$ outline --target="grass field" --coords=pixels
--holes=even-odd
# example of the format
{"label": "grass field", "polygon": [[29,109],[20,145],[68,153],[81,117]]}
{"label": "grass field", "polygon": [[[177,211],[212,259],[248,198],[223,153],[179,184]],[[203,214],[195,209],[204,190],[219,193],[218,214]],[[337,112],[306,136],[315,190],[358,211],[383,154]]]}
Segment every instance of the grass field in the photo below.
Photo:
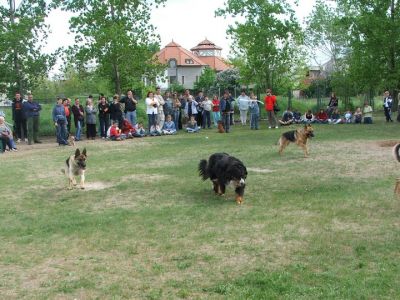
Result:
{"label": "grass field", "polygon": [[[217,134],[214,129],[192,135],[181,133],[176,136],[138,139],[121,142],[91,141],[78,144],[88,150],[87,190],[66,190],[67,180],[60,172],[65,160],[75,150],[70,147],[57,147],[53,138],[44,144],[31,146],[21,145],[19,152],[0,155],[0,165],[2,173],[0,207],[0,299],[177,299],[395,299],[400,297],[400,200],[393,195],[395,179],[400,176],[399,163],[395,162],[391,153],[393,142],[399,140],[399,123],[385,124],[381,118],[374,125],[315,125],[315,136],[310,145],[311,158],[305,159],[300,148],[291,144],[280,158],[275,144],[281,133],[288,129],[267,130],[264,122],[260,131],[251,131],[238,125],[234,126],[231,134]],[[243,206],[235,203],[232,188],[225,197],[214,196],[210,181],[202,182],[197,173],[198,161],[222,150],[242,159],[249,171]]]}

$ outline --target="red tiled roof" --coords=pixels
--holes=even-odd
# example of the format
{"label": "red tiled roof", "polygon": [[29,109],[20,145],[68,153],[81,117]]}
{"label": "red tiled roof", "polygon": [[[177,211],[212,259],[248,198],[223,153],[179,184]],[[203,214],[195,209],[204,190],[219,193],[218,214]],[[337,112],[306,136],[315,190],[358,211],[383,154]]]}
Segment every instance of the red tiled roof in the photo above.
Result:
{"label": "red tiled roof", "polygon": [[203,61],[213,69],[217,71],[217,72],[226,70],[227,69],[231,68],[229,64],[228,65],[222,57],[213,56],[203,57],[202,55],[201,60]]}
{"label": "red tiled roof", "polygon": [[[203,66],[208,65],[203,62],[200,58],[173,41],[167,45],[157,53],[155,55],[158,59],[161,64],[167,64],[170,59],[176,59],[178,66]],[[186,60],[191,59],[194,63],[187,63]]]}
{"label": "red tiled roof", "polygon": [[202,50],[222,50],[222,48],[218,46],[214,45],[216,44],[212,42],[207,39],[205,39],[197,45],[197,46],[190,49],[191,51]]}

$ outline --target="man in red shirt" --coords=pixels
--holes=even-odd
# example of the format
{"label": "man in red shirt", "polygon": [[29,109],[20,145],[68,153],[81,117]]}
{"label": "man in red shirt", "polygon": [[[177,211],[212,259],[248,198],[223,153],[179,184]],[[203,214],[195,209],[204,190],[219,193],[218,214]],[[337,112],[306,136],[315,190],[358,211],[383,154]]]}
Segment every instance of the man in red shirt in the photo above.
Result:
{"label": "man in red shirt", "polygon": [[269,125],[270,126],[267,128],[271,129],[273,127],[278,128],[277,124],[277,120],[275,114],[274,107],[276,103],[276,96],[274,95],[272,95],[272,93],[271,89],[267,89],[266,91],[265,102],[265,109],[267,113]]}
{"label": "man in red shirt", "polygon": [[317,123],[326,124],[328,123],[328,114],[322,109],[320,109],[320,111],[316,116]]}

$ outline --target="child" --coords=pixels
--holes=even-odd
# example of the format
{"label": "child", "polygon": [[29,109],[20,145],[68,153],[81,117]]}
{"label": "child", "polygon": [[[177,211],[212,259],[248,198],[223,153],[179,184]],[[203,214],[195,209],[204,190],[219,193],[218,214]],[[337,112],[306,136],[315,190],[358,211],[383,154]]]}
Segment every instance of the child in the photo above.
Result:
{"label": "child", "polygon": [[297,124],[300,124],[302,122],[301,117],[301,115],[299,111],[297,110],[296,109],[293,113],[293,122]]}
{"label": "child", "polygon": [[143,126],[143,123],[140,122],[136,124],[135,128],[135,132],[134,137],[145,137],[147,135],[146,132],[146,131]]}
{"label": "child", "polygon": [[354,123],[357,124],[361,124],[362,120],[362,115],[361,108],[359,107],[357,107],[354,113]]}
{"label": "child", "polygon": [[162,129],[163,134],[167,135],[171,135],[176,134],[177,131],[176,130],[175,124],[172,120],[172,119],[171,115],[167,115],[166,122],[164,124],[163,131]]}
{"label": "child", "polygon": [[161,136],[162,133],[161,130],[160,126],[156,123],[152,125],[151,125],[149,133],[150,136]]}
{"label": "child", "polygon": [[338,124],[342,123],[342,118],[341,120],[340,114],[338,109],[335,109],[331,115],[331,118],[327,121],[329,121],[329,124]]}
{"label": "child", "polygon": [[187,124],[187,128],[186,129],[188,133],[195,133],[200,131],[200,128],[198,126],[194,116],[192,115],[190,118],[190,119]]}
{"label": "child", "polygon": [[352,114],[350,110],[347,110],[345,114],[344,115],[344,121],[346,124],[350,124],[352,121]]}
{"label": "child", "polygon": [[121,132],[128,138],[133,138],[136,132],[136,130],[127,119],[124,119],[122,123],[122,128]]}
{"label": "child", "polygon": [[259,115],[260,111],[257,99],[253,92],[252,94],[251,92],[250,97],[251,100],[249,104],[250,118],[250,129],[258,130],[259,128],[258,122],[259,118]]}
{"label": "child", "polygon": [[126,136],[125,135],[121,133],[121,128],[120,130],[116,121],[113,121],[113,123],[111,127],[110,128],[110,139],[116,141],[120,141],[126,138]]}
{"label": "child", "polygon": [[16,147],[15,143],[13,139],[13,135],[11,130],[10,128],[5,121],[5,120],[4,116],[0,116],[0,141],[2,144],[2,151],[4,152],[6,148],[6,144],[8,146],[9,150],[14,151],[18,151]]}

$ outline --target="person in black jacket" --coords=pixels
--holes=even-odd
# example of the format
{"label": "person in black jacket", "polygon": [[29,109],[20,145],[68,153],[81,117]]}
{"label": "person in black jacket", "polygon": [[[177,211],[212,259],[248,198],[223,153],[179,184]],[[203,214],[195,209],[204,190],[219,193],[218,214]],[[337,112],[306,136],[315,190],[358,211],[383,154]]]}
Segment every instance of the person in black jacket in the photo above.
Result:
{"label": "person in black jacket", "polygon": [[136,106],[138,102],[137,101],[134,97],[134,94],[132,90],[128,90],[127,92],[127,96],[121,99],[120,102],[125,104],[125,111],[124,109],[126,119],[130,122],[133,127],[134,125],[135,127],[137,118],[136,111]]}
{"label": "person in black jacket", "polygon": [[12,118],[14,122],[14,129],[16,133],[17,137],[17,142],[18,144],[21,140],[25,140],[26,143],[27,141],[27,127],[26,118],[23,109],[23,104],[22,100],[21,95],[18,91],[15,95],[15,98],[12,104]]}
{"label": "person in black jacket", "polygon": [[109,109],[109,105],[106,100],[106,98],[105,96],[101,96],[100,101],[98,105],[99,118],[100,128],[100,135],[102,138],[106,138],[107,136],[107,131],[109,127],[109,113],[110,113]]}
{"label": "person in black jacket", "polygon": [[117,94],[113,96],[113,103],[109,106],[110,116],[111,120],[114,121],[118,122],[118,127],[121,128],[122,128],[123,116],[121,108],[119,101],[119,97]]}

